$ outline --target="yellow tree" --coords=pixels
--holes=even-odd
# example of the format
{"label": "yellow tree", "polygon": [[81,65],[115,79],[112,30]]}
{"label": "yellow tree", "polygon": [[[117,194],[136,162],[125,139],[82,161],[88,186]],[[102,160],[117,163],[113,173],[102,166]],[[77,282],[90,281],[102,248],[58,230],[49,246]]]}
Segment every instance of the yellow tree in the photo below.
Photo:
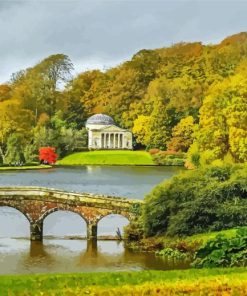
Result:
{"label": "yellow tree", "polygon": [[151,119],[150,116],[141,115],[135,120],[134,121],[134,125],[132,130],[134,135],[135,135],[137,142],[142,144],[143,145],[148,146],[150,143],[152,134],[151,133],[149,127]]}
{"label": "yellow tree", "polygon": [[194,123],[194,118],[191,116],[189,116],[185,118],[182,118],[178,124],[172,129],[172,137],[170,141],[168,143],[168,149],[171,150],[186,152],[189,148],[192,143],[193,143],[194,133],[196,125]]}
{"label": "yellow tree", "polygon": [[199,145],[199,150],[207,159],[204,161],[209,163],[216,159],[223,159],[226,154],[230,153],[236,162],[243,162],[247,160],[247,147],[246,143],[247,135],[247,79],[245,75],[237,74],[237,75],[230,77],[219,83],[217,83],[211,88],[208,96],[206,97],[200,110],[200,117],[199,132],[197,137],[197,141]]}

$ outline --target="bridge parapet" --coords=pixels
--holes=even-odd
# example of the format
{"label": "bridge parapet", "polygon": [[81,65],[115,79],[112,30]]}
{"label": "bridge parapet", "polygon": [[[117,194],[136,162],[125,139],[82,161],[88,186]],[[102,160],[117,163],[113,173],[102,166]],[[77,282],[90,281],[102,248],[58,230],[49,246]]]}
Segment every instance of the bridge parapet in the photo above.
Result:
{"label": "bridge parapet", "polygon": [[42,240],[43,234],[43,221],[48,215],[58,210],[69,211],[79,214],[87,223],[87,235],[89,239],[97,237],[97,224],[102,218],[110,214],[119,214],[130,220],[135,219],[138,215],[143,201],[139,200],[127,199],[129,198],[84,193],[68,192],[60,190],[40,187],[0,187],[0,206],[7,206],[15,208],[24,214],[30,223],[31,240]]}

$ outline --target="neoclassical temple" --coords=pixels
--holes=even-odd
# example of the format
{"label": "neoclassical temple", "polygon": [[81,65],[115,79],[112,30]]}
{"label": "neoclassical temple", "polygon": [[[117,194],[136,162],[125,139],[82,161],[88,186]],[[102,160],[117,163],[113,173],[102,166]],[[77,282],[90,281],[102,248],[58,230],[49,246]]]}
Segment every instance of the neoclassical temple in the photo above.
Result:
{"label": "neoclassical temple", "polygon": [[86,126],[88,132],[88,149],[98,149],[96,150],[104,149],[125,149],[132,150],[132,134],[130,131],[121,128],[116,125],[114,121],[110,116],[103,114],[96,114],[87,119]]}

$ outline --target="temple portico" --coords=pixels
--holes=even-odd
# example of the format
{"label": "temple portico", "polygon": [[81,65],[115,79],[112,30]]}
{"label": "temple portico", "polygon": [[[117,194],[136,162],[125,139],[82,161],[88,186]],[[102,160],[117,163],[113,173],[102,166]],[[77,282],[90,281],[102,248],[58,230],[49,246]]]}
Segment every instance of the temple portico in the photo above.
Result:
{"label": "temple portico", "polygon": [[101,137],[100,148],[104,149],[105,147],[106,149],[109,148],[118,149],[123,147],[123,140],[124,136],[123,133],[119,133],[115,132],[116,133],[101,133]]}
{"label": "temple portico", "polygon": [[89,149],[128,149],[132,150],[132,133],[129,131],[116,126],[112,118],[106,115],[102,114],[96,114],[91,117],[87,120],[86,127],[88,130],[89,139],[88,144]]}

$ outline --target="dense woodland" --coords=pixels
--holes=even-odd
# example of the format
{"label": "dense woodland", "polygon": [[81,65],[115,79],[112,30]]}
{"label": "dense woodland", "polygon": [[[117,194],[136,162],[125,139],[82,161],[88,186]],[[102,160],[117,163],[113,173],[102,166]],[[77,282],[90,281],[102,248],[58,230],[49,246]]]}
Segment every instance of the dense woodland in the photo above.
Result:
{"label": "dense woodland", "polygon": [[69,57],[63,54],[56,54],[48,57],[33,67],[14,73],[7,84],[0,85],[0,162],[9,163],[18,161],[31,162],[36,159],[39,147],[48,146],[56,147],[60,157],[86,146],[86,132],[84,126],[87,118],[96,113],[105,113],[113,117],[117,124],[133,131],[136,149],[147,149],[156,148],[164,150],[187,152],[188,163],[195,166],[223,161],[228,162],[245,162],[247,158],[247,50],[247,33],[241,33],[227,38],[217,45],[204,45],[200,42],[192,43],[180,43],[169,47],[152,50],[143,49],[134,55],[131,60],[106,71],[93,70],[84,72],[75,77],[71,76],[73,65]]}

